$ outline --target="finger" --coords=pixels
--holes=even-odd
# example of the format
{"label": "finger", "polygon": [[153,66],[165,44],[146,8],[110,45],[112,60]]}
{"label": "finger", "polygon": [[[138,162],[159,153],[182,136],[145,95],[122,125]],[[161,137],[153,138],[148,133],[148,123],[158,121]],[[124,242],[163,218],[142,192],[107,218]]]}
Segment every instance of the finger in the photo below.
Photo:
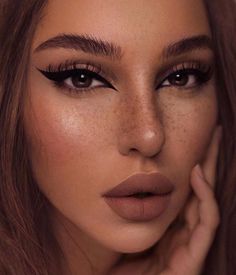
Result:
{"label": "finger", "polygon": [[[203,173],[205,176],[206,181],[208,182],[211,187],[214,187],[217,161],[218,154],[219,148],[219,144],[221,139],[222,133],[222,128],[223,127],[219,126],[214,130],[214,133],[206,155],[207,156],[203,164]],[[185,215],[184,215],[187,226],[188,226],[189,230],[193,230],[198,223],[199,221],[198,209],[199,201],[195,195],[191,196],[191,200],[188,204],[186,208]],[[194,176],[194,170],[196,169],[192,169],[191,180]]]}
{"label": "finger", "polygon": [[[193,191],[185,206],[184,217],[185,224],[190,232],[195,228],[196,224],[198,224],[199,220],[199,210],[198,208],[199,204],[199,200],[194,192]],[[191,182],[194,176],[195,169],[193,168],[191,172],[190,179]]]}
{"label": "finger", "polygon": [[191,183],[194,191],[199,201],[199,222],[192,233],[189,244],[189,248],[191,252],[195,259],[199,261],[203,260],[207,254],[215,235],[216,228],[218,227],[220,220],[218,207],[214,195],[213,191],[204,177],[202,170],[198,164],[194,169],[193,177]]}
{"label": "finger", "polygon": [[186,206],[185,214],[184,219],[185,217],[185,223],[187,227],[190,232],[194,229],[199,222],[199,212],[198,208],[199,202],[198,200],[194,195]]}
{"label": "finger", "polygon": [[212,140],[208,148],[206,158],[202,166],[203,172],[205,176],[206,180],[210,185],[212,187],[214,187],[215,183],[215,179],[216,171],[215,173],[217,163],[219,147],[221,138],[222,136],[222,128],[223,127],[219,126],[215,129]]}

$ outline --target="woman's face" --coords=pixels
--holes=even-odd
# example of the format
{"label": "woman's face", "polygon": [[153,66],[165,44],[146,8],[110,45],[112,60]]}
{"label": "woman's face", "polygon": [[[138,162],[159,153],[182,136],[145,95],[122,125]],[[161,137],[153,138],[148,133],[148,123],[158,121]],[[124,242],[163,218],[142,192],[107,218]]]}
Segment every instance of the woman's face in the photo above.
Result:
{"label": "woman's face", "polygon": [[[29,95],[25,107],[25,127],[29,142],[33,174],[39,186],[54,207],[53,215],[58,215],[78,232],[78,239],[86,238],[114,251],[123,252],[139,252],[149,247],[159,240],[169,226],[181,212],[190,192],[189,175],[194,165],[203,160],[214,129],[217,122],[217,105],[215,92],[213,68],[213,53],[211,49],[211,36],[207,19],[202,1],[190,0],[128,0],[91,0],[87,1],[71,0],[51,0],[48,5],[36,31],[32,46],[28,85]],[[150,220],[137,221],[121,218],[106,202],[102,194],[115,187],[131,174],[158,172],[170,180],[174,186],[168,205],[161,215]],[[76,74],[49,74],[38,71],[57,71],[77,69]],[[60,35],[64,36],[40,45],[47,40]]]}

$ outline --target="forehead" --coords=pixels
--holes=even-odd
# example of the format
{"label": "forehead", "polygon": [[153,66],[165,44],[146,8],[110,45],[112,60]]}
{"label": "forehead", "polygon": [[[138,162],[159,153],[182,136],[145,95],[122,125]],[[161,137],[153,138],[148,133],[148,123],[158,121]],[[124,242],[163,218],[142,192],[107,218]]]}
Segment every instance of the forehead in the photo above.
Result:
{"label": "forehead", "polygon": [[127,49],[136,47],[143,48],[150,50],[157,47],[164,47],[166,44],[184,37],[206,34],[210,35],[210,30],[204,5],[202,0],[111,0],[89,0],[85,1],[77,0],[49,0],[47,5],[44,11],[44,15],[38,26],[33,43],[33,49],[43,41],[60,33],[72,33],[93,35],[107,41],[114,41],[119,45]]}

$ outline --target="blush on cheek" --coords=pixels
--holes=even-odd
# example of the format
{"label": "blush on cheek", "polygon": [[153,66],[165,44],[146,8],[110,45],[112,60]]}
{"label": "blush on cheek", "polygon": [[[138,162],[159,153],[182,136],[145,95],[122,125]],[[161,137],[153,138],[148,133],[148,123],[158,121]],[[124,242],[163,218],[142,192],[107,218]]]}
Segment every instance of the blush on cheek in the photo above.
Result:
{"label": "blush on cheek", "polygon": [[65,120],[63,121],[53,121],[53,123],[41,123],[43,122],[37,124],[37,130],[38,136],[32,137],[31,145],[34,152],[36,152],[40,155],[44,154],[48,160],[53,163],[57,163],[57,165],[64,165],[69,161],[70,161],[76,156],[78,157],[81,153],[81,151],[84,147],[88,141],[85,140],[84,135],[80,134],[81,130],[75,125],[68,126]]}
{"label": "blush on cheek", "polygon": [[62,106],[55,104],[51,105],[40,101],[40,100],[36,104],[27,110],[28,116],[25,116],[25,127],[33,150],[39,153],[45,153],[49,158],[53,158],[57,161],[66,161],[66,158],[70,159],[72,155],[76,152],[79,154],[81,149],[89,142],[89,138],[93,133],[88,132],[90,129],[83,118],[71,108],[69,110],[62,105]]}

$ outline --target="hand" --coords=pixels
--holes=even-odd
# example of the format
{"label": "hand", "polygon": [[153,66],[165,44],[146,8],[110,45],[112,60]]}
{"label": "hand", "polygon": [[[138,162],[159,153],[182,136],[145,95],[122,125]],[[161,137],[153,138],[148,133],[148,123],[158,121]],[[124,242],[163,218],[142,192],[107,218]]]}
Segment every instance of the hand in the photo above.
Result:
{"label": "hand", "polygon": [[218,127],[215,132],[207,153],[207,157],[202,166],[202,168],[198,165],[195,166],[191,174],[191,185],[194,193],[190,200],[187,203],[184,212],[182,224],[177,224],[172,228],[166,234],[157,246],[156,257],[160,269],[154,274],[165,275],[197,275],[201,274],[205,259],[215,236],[215,233],[220,221],[219,213],[217,203],[214,197],[215,174],[218,152],[219,145],[221,137],[221,127]]}

